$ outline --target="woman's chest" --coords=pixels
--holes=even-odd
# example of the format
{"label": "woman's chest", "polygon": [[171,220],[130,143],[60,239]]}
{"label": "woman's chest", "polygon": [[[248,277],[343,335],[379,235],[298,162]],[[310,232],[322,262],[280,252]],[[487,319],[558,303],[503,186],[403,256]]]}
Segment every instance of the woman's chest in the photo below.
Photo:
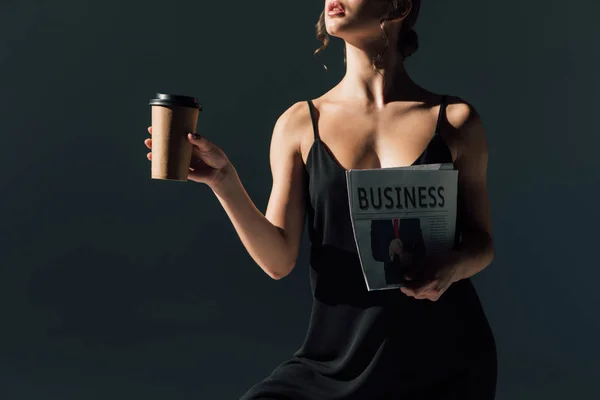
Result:
{"label": "woman's chest", "polygon": [[436,132],[436,124],[437,120],[430,110],[423,110],[382,114],[365,114],[345,112],[337,110],[339,112],[320,113],[317,123],[317,135],[306,137],[301,146],[302,155],[306,163],[314,146],[315,138],[320,141],[336,164],[343,170],[397,167],[412,165],[422,157],[436,136],[440,136],[454,159],[456,151],[451,137],[441,132]]}

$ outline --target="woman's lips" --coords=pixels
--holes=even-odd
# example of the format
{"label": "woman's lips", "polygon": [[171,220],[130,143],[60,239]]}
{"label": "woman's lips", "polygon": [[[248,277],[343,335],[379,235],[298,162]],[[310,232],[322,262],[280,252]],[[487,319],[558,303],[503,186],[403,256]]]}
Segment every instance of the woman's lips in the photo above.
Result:
{"label": "woman's lips", "polygon": [[330,16],[335,16],[344,15],[345,13],[345,11],[341,9],[334,9],[328,12],[329,17]]}
{"label": "woman's lips", "polygon": [[328,4],[328,15],[331,16],[335,16],[344,15],[345,13],[344,7],[343,7],[339,1],[333,1]]}

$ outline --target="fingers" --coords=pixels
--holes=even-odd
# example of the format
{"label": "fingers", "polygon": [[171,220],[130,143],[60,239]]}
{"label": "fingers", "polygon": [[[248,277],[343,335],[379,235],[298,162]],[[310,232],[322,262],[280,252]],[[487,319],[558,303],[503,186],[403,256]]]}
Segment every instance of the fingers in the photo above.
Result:
{"label": "fingers", "polygon": [[441,296],[441,293],[433,292],[422,293],[420,294],[412,293],[410,290],[406,291],[401,289],[406,289],[404,288],[400,289],[404,294],[410,297],[412,297],[418,300],[427,300],[435,302],[438,301]]}
{"label": "fingers", "polygon": [[195,149],[194,152],[195,157],[201,161],[205,165],[213,169],[218,170],[225,168],[230,164],[228,159],[224,152],[216,145],[204,137],[197,134],[188,134],[188,139]]}
{"label": "fingers", "polygon": [[421,296],[428,292],[426,291],[424,287],[413,286],[409,284],[407,284],[407,285],[401,288],[401,291],[407,295],[413,297]]}
{"label": "fingers", "polygon": [[[143,141],[145,145],[148,149],[152,149],[152,139],[147,139]],[[152,153],[150,152],[148,153],[147,154],[147,158],[148,160],[152,160]],[[147,128],[149,134],[152,134],[152,128],[151,126]]]}
{"label": "fingers", "polygon": [[401,292],[410,297],[412,297],[416,299],[424,299],[424,294],[423,294],[416,290],[408,287],[402,287],[400,288]]}
{"label": "fingers", "polygon": [[426,299],[432,301],[437,301],[442,296],[443,292],[439,286],[439,282],[435,281],[429,283],[424,286],[409,286],[401,287],[400,290],[406,295],[421,300]]}
{"label": "fingers", "polygon": [[210,151],[212,150],[212,146],[210,142],[205,138],[197,134],[188,133],[188,137],[189,141],[203,151]]}

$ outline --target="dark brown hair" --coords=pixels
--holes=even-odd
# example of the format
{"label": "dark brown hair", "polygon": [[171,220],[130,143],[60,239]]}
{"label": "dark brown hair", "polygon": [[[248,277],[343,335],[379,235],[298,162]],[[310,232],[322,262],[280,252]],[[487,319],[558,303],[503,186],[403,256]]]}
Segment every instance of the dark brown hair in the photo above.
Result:
{"label": "dark brown hair", "polygon": [[[387,35],[384,28],[385,21],[401,15],[407,6],[409,1],[413,4],[410,12],[404,19],[397,43],[397,51],[401,54],[404,59],[415,53],[419,46],[417,33],[413,28],[417,20],[421,4],[421,0],[390,0],[390,5],[391,9],[387,16],[383,17],[381,22],[382,34],[387,42]],[[325,11],[323,11],[316,25],[316,37],[323,45],[314,51],[315,57],[324,50],[328,45],[330,41],[330,37],[326,31],[325,18]],[[378,56],[379,60],[383,57],[383,53],[388,49],[386,44],[385,50]]]}

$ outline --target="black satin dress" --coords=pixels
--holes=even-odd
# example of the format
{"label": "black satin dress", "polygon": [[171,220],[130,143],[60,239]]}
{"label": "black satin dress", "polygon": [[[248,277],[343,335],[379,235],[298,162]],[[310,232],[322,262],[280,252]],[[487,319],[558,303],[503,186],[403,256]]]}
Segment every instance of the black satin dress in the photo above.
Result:
{"label": "black satin dress", "polygon": [[[309,236],[311,243],[310,276],[314,299],[311,318],[305,342],[292,358],[275,369],[269,377],[252,388],[240,400],[388,400],[492,400],[495,396],[497,369],[495,341],[477,294],[469,278],[455,283],[435,302],[408,297],[399,290],[367,291],[354,242],[347,200],[345,172],[319,137],[314,105],[308,101],[316,137],[307,159]],[[445,102],[443,100],[436,133],[426,149],[414,164],[452,163],[452,155],[439,133],[440,122],[445,118]]]}

